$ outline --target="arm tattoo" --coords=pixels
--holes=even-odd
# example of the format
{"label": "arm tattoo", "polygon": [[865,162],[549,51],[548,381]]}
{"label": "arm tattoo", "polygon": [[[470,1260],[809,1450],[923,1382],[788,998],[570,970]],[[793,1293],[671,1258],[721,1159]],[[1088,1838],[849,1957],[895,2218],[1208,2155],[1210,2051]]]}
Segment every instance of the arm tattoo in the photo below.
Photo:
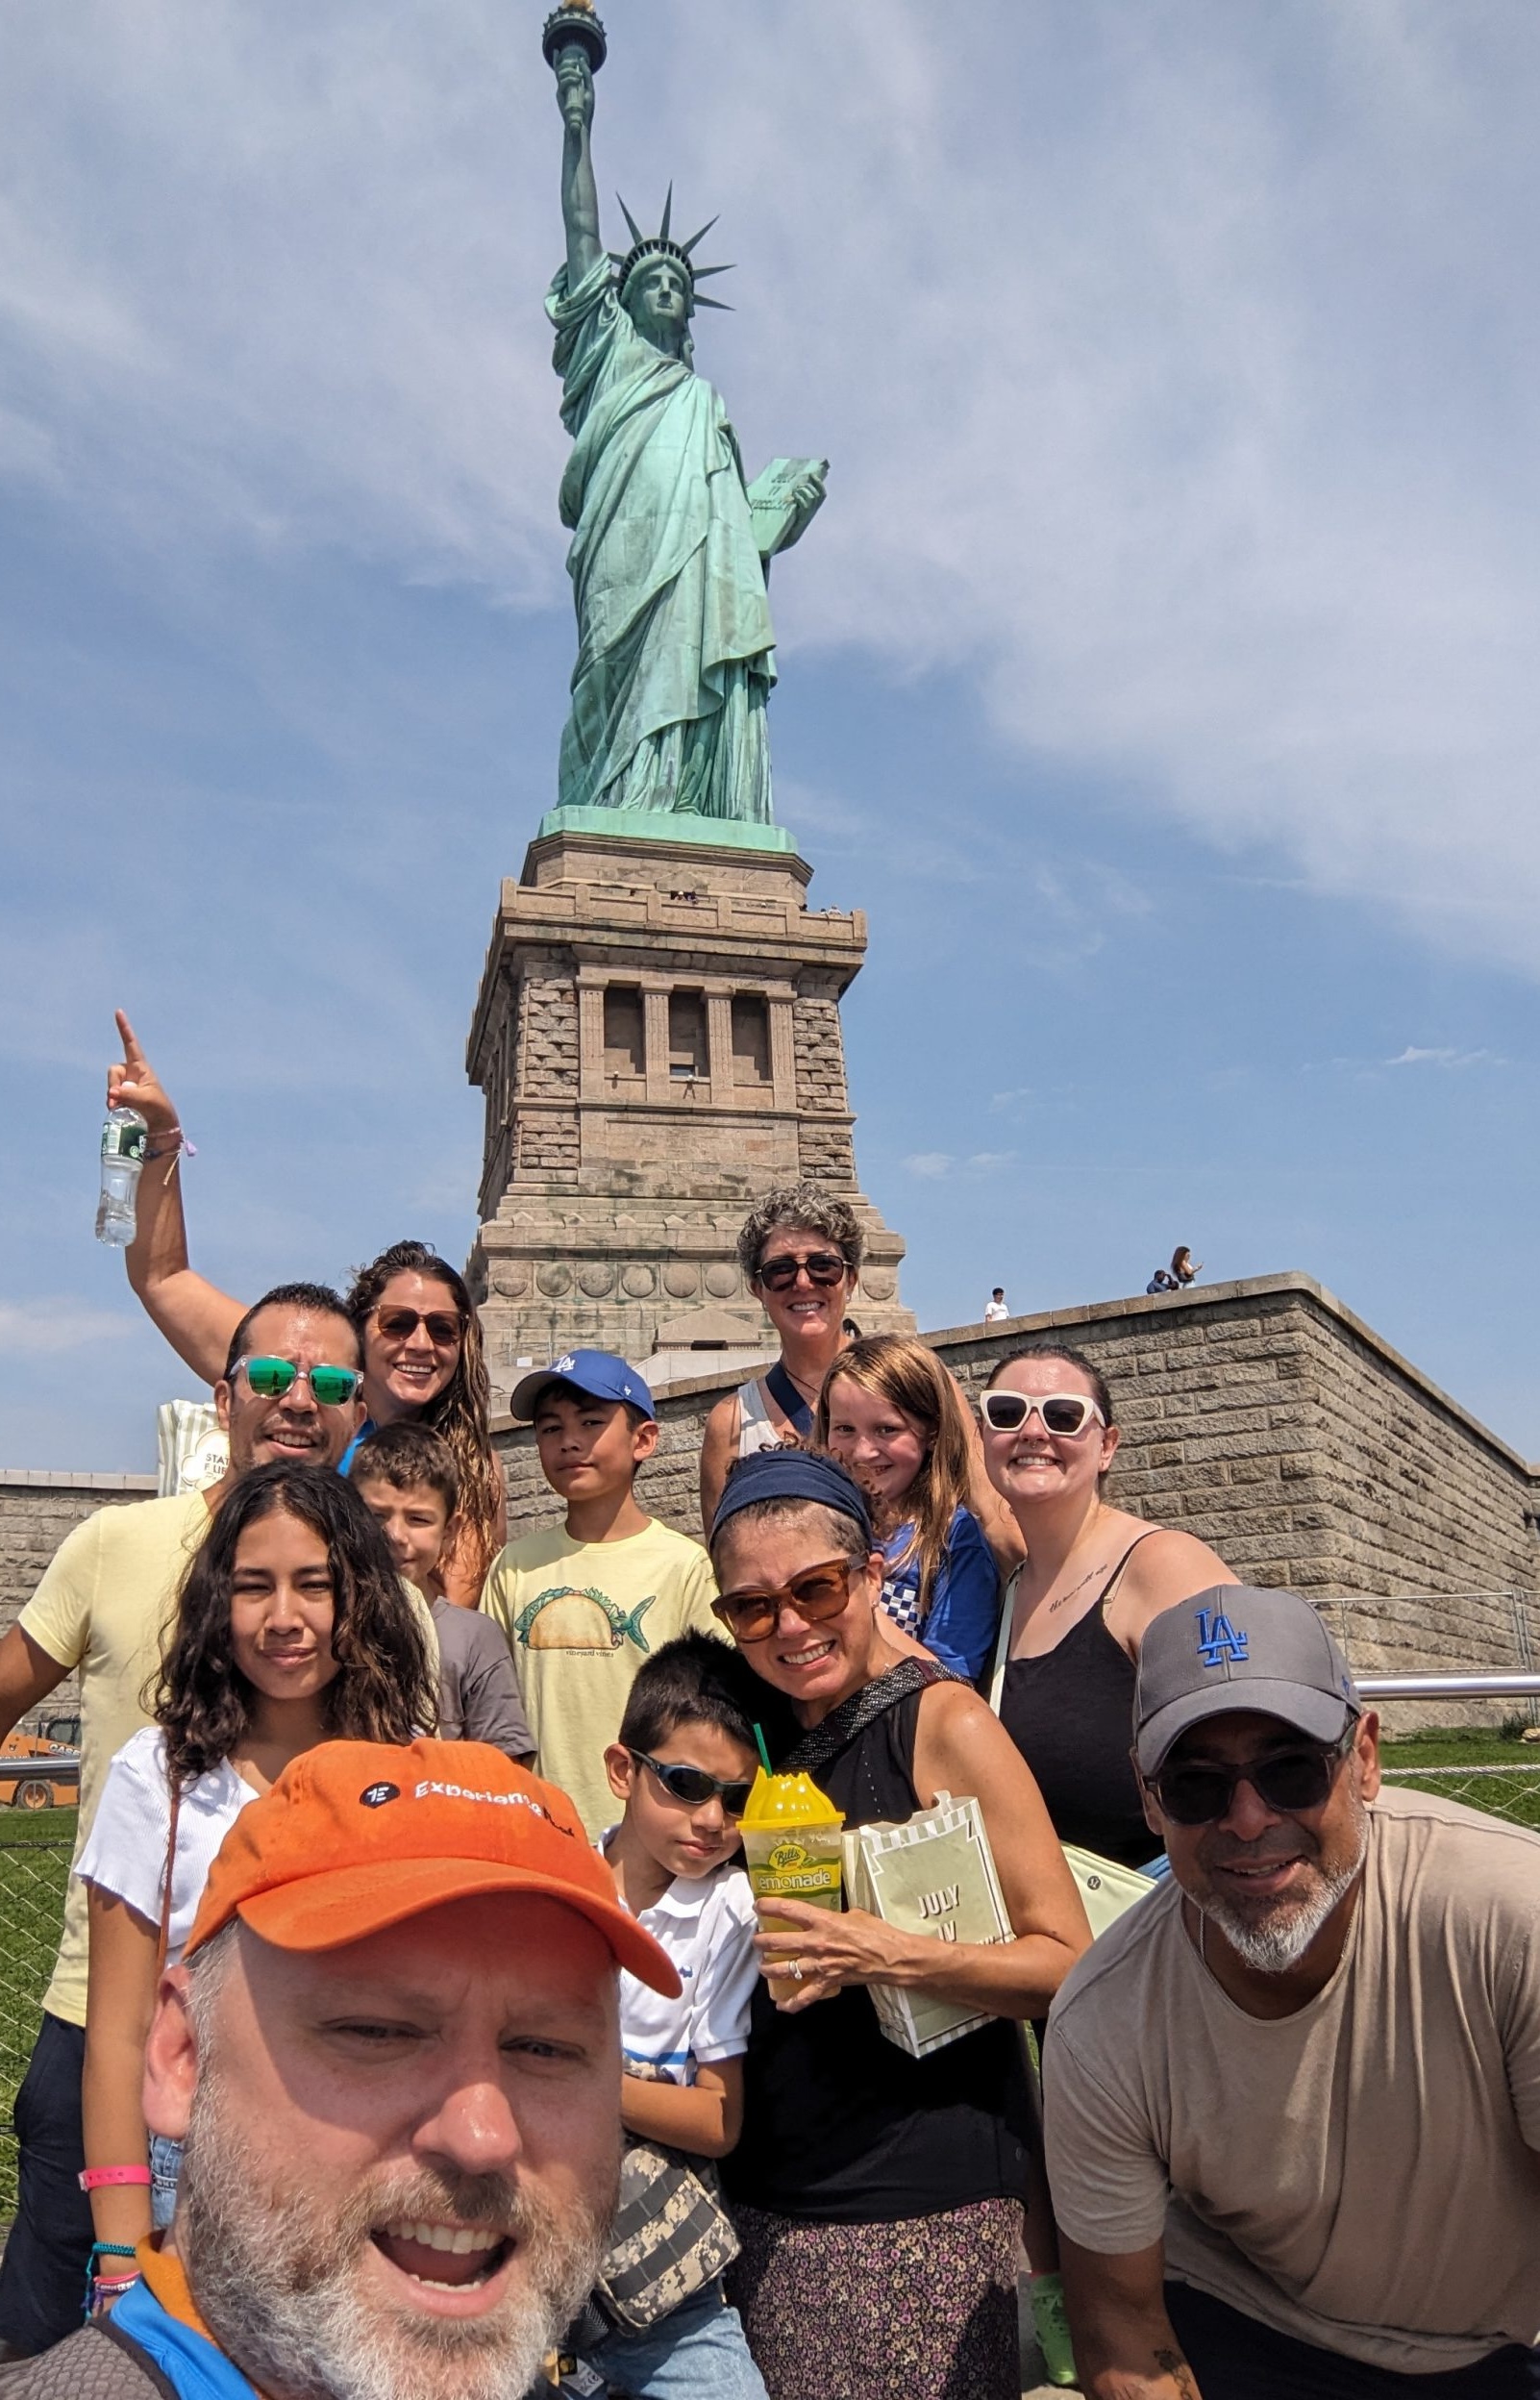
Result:
{"label": "arm tattoo", "polygon": [[1179,2351],[1161,2348],[1155,2353],[1155,2363],[1172,2380],[1180,2400],[1201,2400],[1188,2364]]}

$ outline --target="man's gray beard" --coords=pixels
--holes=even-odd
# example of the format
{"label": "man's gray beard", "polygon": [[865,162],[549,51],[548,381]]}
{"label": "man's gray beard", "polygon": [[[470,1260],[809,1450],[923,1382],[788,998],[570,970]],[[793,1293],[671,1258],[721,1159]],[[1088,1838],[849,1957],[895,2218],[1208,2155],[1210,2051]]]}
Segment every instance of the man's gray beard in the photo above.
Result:
{"label": "man's gray beard", "polygon": [[1201,1913],[1216,1926],[1244,1963],[1260,1974],[1283,1974],[1298,1965],[1334,1910],[1346,1896],[1362,1869],[1369,1839],[1368,1811],[1359,1804],[1356,1854],[1352,1863],[1330,1877],[1323,1877],[1313,1898],[1279,1908],[1260,1923],[1244,1916],[1224,1902],[1210,1897],[1202,1905]]}
{"label": "man's gray beard", "polygon": [[[244,2135],[227,2120],[218,2076],[204,2071],[195,2094],[178,2193],[176,2241],[197,2307],[222,2348],[261,2389],[293,2400],[525,2400],[544,2358],[584,2303],[598,2270],[615,2198],[610,2188],[594,2208],[579,2205],[567,2224],[503,2177],[441,2177],[425,2170],[383,2174],[364,2181],[335,2215],[301,2190],[276,2202],[263,2196],[263,2174]],[[389,2222],[448,2219],[496,2223],[516,2239],[528,2284],[481,2320],[447,2319],[364,2300],[356,2270],[371,2228]]]}

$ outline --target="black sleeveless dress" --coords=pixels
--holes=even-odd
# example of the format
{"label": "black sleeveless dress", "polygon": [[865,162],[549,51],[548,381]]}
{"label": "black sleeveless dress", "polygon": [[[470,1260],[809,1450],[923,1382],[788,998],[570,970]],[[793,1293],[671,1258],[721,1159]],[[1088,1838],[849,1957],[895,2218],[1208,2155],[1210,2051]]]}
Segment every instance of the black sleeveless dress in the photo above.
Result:
{"label": "black sleeveless dress", "polygon": [[1135,1667],[1105,1625],[1105,1607],[1137,1540],[1116,1564],[1094,1604],[1051,1652],[1006,1662],[999,1708],[1000,1718],[1035,1778],[1058,1838],[1130,1866],[1143,1866],[1156,1855],[1160,1844],[1146,1823],[1130,1755],[1135,1682]]}
{"label": "black sleeveless dress", "polygon": [[[882,2036],[866,1990],[853,1988],[792,2016],[777,2011],[762,1980],[754,1995],[745,2073],[743,2132],[720,2171],[729,2199],[783,2217],[825,2223],[889,2223],[1023,2193],[1031,2119],[1021,2040],[1015,2026],[1002,2019],[917,2061]],[[907,1819],[920,1806],[913,1780],[914,1739],[923,1687],[898,1700],[814,1774],[818,1785],[844,1812],[847,1826]],[[912,1678],[917,1662],[907,1662],[882,1682]],[[944,1671],[920,1669],[928,1684]]]}

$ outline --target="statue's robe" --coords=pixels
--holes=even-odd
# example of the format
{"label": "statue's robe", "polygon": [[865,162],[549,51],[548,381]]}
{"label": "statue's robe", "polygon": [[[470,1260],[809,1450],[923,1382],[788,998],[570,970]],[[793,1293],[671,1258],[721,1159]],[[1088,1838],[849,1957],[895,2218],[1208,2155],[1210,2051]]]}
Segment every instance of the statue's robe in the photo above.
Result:
{"label": "statue's robe", "polygon": [[561,804],[668,812],[762,823],[772,818],[765,703],[775,677],[771,614],[736,440],[720,395],[685,362],[663,355],[638,334],[614,295],[610,262],[603,256],[573,290],[559,269],[545,305],[557,331],[553,362],[563,382],[562,419],[575,441],[560,490],[560,519],[574,534],[569,555],[580,638],[570,713],[560,743],[559,794]]}

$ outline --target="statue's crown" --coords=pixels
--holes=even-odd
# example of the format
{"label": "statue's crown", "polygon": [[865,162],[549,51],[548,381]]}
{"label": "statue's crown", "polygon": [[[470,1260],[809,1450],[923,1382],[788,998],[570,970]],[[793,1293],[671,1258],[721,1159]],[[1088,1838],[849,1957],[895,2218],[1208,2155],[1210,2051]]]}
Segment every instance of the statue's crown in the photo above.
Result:
{"label": "statue's crown", "polygon": [[713,217],[683,244],[671,238],[672,185],[670,185],[664,205],[659,231],[655,237],[644,236],[619,193],[617,198],[633,241],[628,253],[611,252],[617,296],[623,297],[630,277],[644,259],[659,256],[669,258],[682,266],[689,282],[693,303],[720,310],[729,306],[696,292],[695,287],[706,278],[731,270],[731,263],[698,267],[692,260],[692,251],[718,220]]}

